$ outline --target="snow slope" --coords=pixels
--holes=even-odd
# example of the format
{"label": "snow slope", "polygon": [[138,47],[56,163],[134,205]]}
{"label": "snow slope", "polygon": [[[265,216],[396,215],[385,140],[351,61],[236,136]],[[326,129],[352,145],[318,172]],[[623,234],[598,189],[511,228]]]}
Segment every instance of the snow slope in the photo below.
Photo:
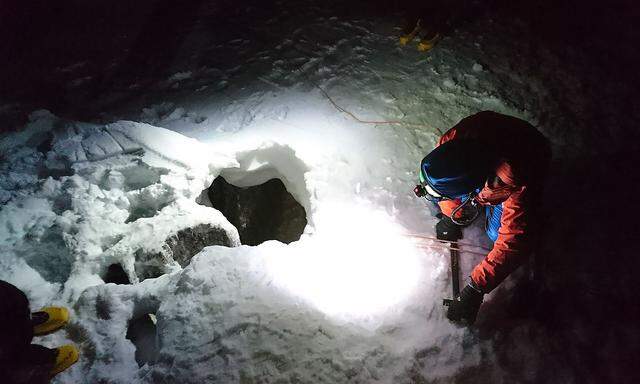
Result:
{"label": "snow slope", "polygon": [[[206,29],[207,7],[181,47],[170,74],[126,84],[129,89],[146,89],[141,95],[103,112],[101,119],[111,123],[61,120],[47,111],[32,112],[25,128],[1,139],[0,276],[28,293],[33,307],[54,303],[72,308],[73,320],[67,331],[42,338],[41,343],[50,346],[66,342],[77,343],[82,355],[80,362],[56,378],[56,382],[283,383],[580,382],[580,371],[561,339],[533,318],[514,319],[496,308],[511,296],[517,278],[508,281],[486,299],[497,304],[479,319],[480,329],[459,328],[445,320],[441,299],[449,296],[448,251],[428,240],[418,242],[406,234],[430,234],[434,219],[425,204],[411,195],[419,161],[434,145],[439,133],[473,112],[489,109],[528,119],[551,138],[557,151],[570,158],[591,139],[580,134],[579,104],[559,102],[544,76],[534,76],[537,66],[516,53],[529,47],[498,45],[496,36],[518,32],[485,19],[445,37],[429,55],[397,47],[392,22],[327,15],[319,6],[306,7],[302,27],[284,15],[220,43]],[[241,187],[278,177],[306,210],[309,223],[300,241],[287,245],[269,241],[256,247],[240,246],[237,230],[215,209],[198,204],[201,193],[219,174]],[[233,247],[208,246],[183,269],[163,248],[164,239],[204,223],[226,234]],[[138,367],[133,344],[126,337],[128,321],[150,312],[157,317],[158,362]],[[407,125],[361,124],[336,110],[318,88],[325,89],[334,101],[365,120],[403,120]],[[103,284],[107,266],[120,262],[132,284]],[[487,246],[480,223],[465,232],[466,242]],[[467,273],[482,255],[464,253],[462,272]],[[107,105],[118,98],[117,93],[99,95],[96,105]],[[554,86],[575,92],[576,82],[571,77]],[[483,316],[504,328],[498,331],[483,328]],[[147,278],[149,264],[165,274]],[[257,44],[250,33],[265,33]],[[541,50],[540,60],[554,60]]]}

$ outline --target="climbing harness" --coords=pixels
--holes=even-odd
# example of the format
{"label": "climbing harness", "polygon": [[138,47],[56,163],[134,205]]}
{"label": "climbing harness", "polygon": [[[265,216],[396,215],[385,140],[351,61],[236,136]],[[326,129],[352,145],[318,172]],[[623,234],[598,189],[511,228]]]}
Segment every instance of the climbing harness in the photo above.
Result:
{"label": "climbing harness", "polygon": [[[461,226],[467,226],[477,219],[480,213],[480,206],[475,200],[475,196],[477,195],[477,191],[473,191],[463,198],[462,199],[462,203],[451,212],[451,219],[454,224]],[[432,203],[437,203],[446,200],[452,200],[452,199],[441,195],[430,186],[427,181],[422,179],[421,176],[420,184],[416,185],[413,190],[414,194],[418,197],[423,197],[428,201]],[[458,217],[458,212],[466,213],[462,210],[469,206],[473,210],[469,216],[470,217]]]}
{"label": "climbing harness", "polygon": [[[474,191],[468,194],[461,204],[452,211],[451,216],[451,221],[455,224],[461,226],[467,226],[471,224],[479,215],[480,211],[480,207],[475,198],[478,193]],[[472,212],[469,217],[457,217],[458,213],[466,207],[472,207]],[[465,213],[464,211],[461,212]]]}

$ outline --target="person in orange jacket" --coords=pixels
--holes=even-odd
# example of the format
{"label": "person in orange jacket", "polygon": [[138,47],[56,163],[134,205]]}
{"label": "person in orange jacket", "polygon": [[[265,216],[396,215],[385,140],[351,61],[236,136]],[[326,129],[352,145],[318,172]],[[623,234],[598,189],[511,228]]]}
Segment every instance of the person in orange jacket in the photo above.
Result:
{"label": "person in orange jacket", "polygon": [[472,324],[475,320],[484,296],[498,286],[509,274],[526,261],[533,248],[537,231],[537,218],[535,212],[542,193],[543,182],[550,158],[550,149],[548,141],[535,127],[521,119],[489,111],[484,111],[463,119],[442,136],[437,147],[422,160],[420,170],[420,185],[416,186],[415,193],[439,204],[443,216],[436,226],[436,235],[439,240],[456,241],[462,237],[462,228],[475,218],[480,207],[485,207],[487,234],[494,244],[487,256],[473,269],[468,283],[457,298],[448,306],[447,317],[453,321],[461,321]]}

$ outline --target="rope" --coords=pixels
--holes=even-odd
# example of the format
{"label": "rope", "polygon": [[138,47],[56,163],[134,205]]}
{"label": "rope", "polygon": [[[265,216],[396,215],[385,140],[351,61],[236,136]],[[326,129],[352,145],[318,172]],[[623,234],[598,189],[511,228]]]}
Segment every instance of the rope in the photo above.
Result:
{"label": "rope", "polygon": [[[320,91],[324,96],[334,107],[338,111],[347,115],[353,119],[353,120],[363,124],[382,125],[403,125],[411,127],[434,129],[442,136],[444,133],[439,128],[430,126],[426,124],[413,123],[400,121],[389,121],[385,120],[375,121],[365,120],[361,119],[345,108],[336,103],[332,97],[317,83],[302,69],[302,65],[299,66],[292,69],[304,77],[313,85],[320,90]],[[276,84],[266,79],[260,78],[261,80],[279,88]]]}
{"label": "rope", "polygon": [[455,250],[461,253],[466,253],[483,256],[486,256],[486,253],[479,252],[467,250],[455,247],[439,246],[441,245],[433,244],[420,244],[419,243],[418,248],[423,249],[429,248],[430,249],[436,249],[447,250],[452,249],[450,250]]}
{"label": "rope", "polygon": [[[425,124],[413,123],[406,122],[400,121],[391,121],[383,120],[377,121],[365,120],[361,119],[351,112],[343,107],[337,104],[331,96],[322,88],[317,84],[313,83],[315,87],[319,89],[326,99],[333,105],[335,109],[347,115],[356,121],[363,124],[384,125],[403,125],[413,127],[419,127],[432,129],[433,127]],[[443,132],[438,128],[435,128],[442,136]]]}
{"label": "rope", "polygon": [[484,250],[488,252],[492,250],[491,249],[478,245],[466,242],[458,242],[460,241],[453,242],[437,239],[436,237],[419,234],[414,234],[406,233],[408,234],[403,234],[403,236],[416,238],[421,239],[425,239],[434,241],[445,244],[455,243],[459,245],[472,247]]}

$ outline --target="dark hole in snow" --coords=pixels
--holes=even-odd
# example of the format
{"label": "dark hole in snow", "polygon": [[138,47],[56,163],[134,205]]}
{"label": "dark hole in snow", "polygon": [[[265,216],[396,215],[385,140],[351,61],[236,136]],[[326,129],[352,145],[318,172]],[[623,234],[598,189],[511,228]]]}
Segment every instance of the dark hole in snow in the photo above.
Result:
{"label": "dark hole in snow", "polygon": [[131,284],[127,274],[119,263],[115,263],[110,265],[107,270],[103,278],[105,283],[126,284]]}
{"label": "dark hole in snow", "polygon": [[153,364],[157,359],[159,348],[158,350],[157,334],[156,319],[154,314],[143,314],[145,315],[129,320],[126,336],[134,345],[136,347],[135,356],[136,361],[140,367],[146,364]]}
{"label": "dark hole in snow", "polygon": [[230,184],[219,175],[208,189],[207,195],[213,207],[217,209],[237,228],[242,244],[251,245],[257,245],[268,240],[276,240],[287,243],[299,240],[307,223],[305,210],[286,189],[281,180],[274,178],[260,185],[242,188]]}

